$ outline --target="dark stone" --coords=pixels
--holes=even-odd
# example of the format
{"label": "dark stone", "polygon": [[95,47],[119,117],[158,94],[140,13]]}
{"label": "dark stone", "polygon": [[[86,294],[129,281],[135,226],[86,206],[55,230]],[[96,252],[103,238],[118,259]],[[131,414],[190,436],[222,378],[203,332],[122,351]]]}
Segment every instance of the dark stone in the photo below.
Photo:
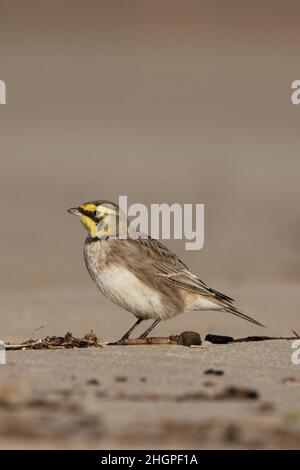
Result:
{"label": "dark stone", "polygon": [[218,335],[208,334],[205,339],[205,340],[210,342],[214,344],[226,344],[231,342],[235,339],[232,337],[228,336],[224,336]]}
{"label": "dark stone", "polygon": [[179,336],[179,343],[185,346],[197,345],[201,345],[201,338],[199,334],[199,333],[191,331],[184,331],[186,332],[182,332]]}
{"label": "dark stone", "polygon": [[207,369],[204,373],[204,374],[209,375],[213,375],[220,376],[224,374],[224,371],[223,370]]}
{"label": "dark stone", "polygon": [[94,378],[87,380],[87,385],[99,385],[99,383],[98,379]]}
{"label": "dark stone", "polygon": [[246,399],[255,400],[259,398],[258,392],[256,390],[250,389],[245,389],[232,386],[233,387],[228,387],[225,391],[226,398],[239,399]]}

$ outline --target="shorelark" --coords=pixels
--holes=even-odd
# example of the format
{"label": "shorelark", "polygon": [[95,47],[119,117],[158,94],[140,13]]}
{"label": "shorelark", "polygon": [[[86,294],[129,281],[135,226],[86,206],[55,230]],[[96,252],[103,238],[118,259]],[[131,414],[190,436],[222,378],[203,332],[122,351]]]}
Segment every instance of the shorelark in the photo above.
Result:
{"label": "shorelark", "polygon": [[192,311],[209,310],[217,310],[231,313],[257,325],[264,326],[258,321],[243,313],[233,305],[234,299],[209,287],[183,263],[180,259],[158,240],[133,236],[128,230],[128,222],[119,209],[118,205],[109,201],[101,200],[86,203],[76,208],[69,209],[68,212],[78,216],[88,232],[84,247],[84,257],[88,271],[101,292],[114,303],[135,315],[137,319],[133,325],[116,344],[121,344],[125,342],[138,324],[147,319],[155,320],[150,326],[140,337],[145,338],[160,321],[171,318],[180,313]]}

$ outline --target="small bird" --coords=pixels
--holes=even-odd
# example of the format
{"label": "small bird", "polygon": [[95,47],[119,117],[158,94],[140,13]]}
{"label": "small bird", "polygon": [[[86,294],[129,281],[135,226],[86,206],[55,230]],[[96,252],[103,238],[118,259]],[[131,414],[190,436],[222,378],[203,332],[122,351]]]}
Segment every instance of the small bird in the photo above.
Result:
{"label": "small bird", "polygon": [[78,207],[69,209],[68,212],[78,216],[88,232],[84,247],[84,259],[90,275],[102,293],[109,299],[116,304],[135,315],[137,319],[132,327],[115,344],[124,344],[136,327],[144,320],[153,319],[154,321],[150,326],[139,338],[145,338],[161,320],[169,319],[180,313],[192,311],[209,310],[217,310],[231,313],[257,325],[264,326],[256,320],[243,313],[233,305],[234,299],[209,287],[183,263],[180,259],[158,240],[147,237],[136,236],[137,232],[131,233],[128,229],[129,223],[117,204],[106,200],[98,200],[85,203]]}

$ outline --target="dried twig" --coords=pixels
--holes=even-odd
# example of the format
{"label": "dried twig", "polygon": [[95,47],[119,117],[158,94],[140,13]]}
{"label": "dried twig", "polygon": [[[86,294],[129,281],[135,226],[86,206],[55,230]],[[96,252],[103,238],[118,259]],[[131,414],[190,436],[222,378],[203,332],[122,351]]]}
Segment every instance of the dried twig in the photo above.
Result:
{"label": "dried twig", "polygon": [[91,347],[89,346],[97,347],[101,347],[101,343],[92,329],[91,332],[82,338],[73,337],[72,333],[67,332],[65,336],[61,337],[58,336],[46,337],[42,339],[35,340],[31,339],[20,344],[14,344],[6,343],[6,350],[11,350],[44,349],[61,349],[82,348]]}
{"label": "dried twig", "polygon": [[[162,345],[167,344],[176,345],[193,346],[191,345],[197,346],[201,346],[201,338],[199,334],[195,332],[189,331],[185,331],[179,335],[175,335],[167,337],[158,337],[140,338],[128,339],[121,344],[124,345]],[[112,345],[116,345],[119,343],[107,343]]]}
{"label": "dried twig", "polygon": [[[181,344],[175,339],[176,338],[171,336],[169,337],[159,337],[139,338],[128,339],[122,344],[125,345],[154,345]],[[113,343],[109,343],[107,344],[114,345],[114,343]]]}
{"label": "dried twig", "polygon": [[278,337],[258,336],[250,336],[243,338],[238,338],[233,340],[233,342],[251,342],[260,341],[279,340],[292,340],[296,339],[300,337],[297,333],[293,331],[293,332],[295,336],[289,337]]}

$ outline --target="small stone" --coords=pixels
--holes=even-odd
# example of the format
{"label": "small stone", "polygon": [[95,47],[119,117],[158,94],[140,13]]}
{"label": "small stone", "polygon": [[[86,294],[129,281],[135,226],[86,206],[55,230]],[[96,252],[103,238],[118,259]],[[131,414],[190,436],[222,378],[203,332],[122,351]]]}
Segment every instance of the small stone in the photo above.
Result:
{"label": "small stone", "polygon": [[117,376],[115,379],[116,382],[127,382],[128,380],[128,378],[124,376]]}
{"label": "small stone", "polygon": [[86,384],[89,385],[99,385],[99,383],[98,379],[94,378],[87,380]]}
{"label": "small stone", "polygon": [[191,331],[184,331],[186,332],[182,332],[179,336],[179,343],[185,346],[197,345],[201,345],[201,338],[199,334],[199,333]]}
{"label": "small stone", "polygon": [[253,389],[248,389],[240,388],[232,386],[233,387],[227,387],[224,393],[224,397],[228,398],[237,399],[246,399],[255,400],[259,398],[259,395],[257,391]]}
{"label": "small stone", "polygon": [[209,375],[213,375],[220,376],[224,374],[224,371],[220,370],[212,369],[207,369],[204,373],[204,374]]}
{"label": "small stone", "polygon": [[235,339],[234,338],[229,336],[225,336],[209,334],[204,339],[214,344],[226,344],[231,342]]}

